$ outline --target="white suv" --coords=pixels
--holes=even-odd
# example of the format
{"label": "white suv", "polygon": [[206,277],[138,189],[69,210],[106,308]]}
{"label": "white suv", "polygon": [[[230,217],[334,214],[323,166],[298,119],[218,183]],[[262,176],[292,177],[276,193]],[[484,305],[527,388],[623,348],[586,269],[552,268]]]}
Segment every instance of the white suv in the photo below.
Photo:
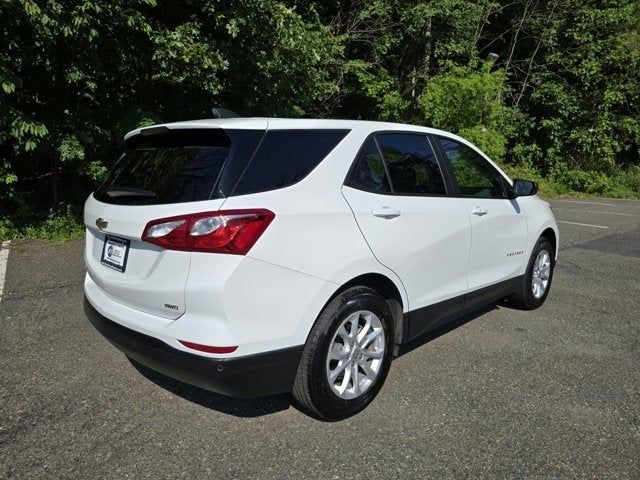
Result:
{"label": "white suv", "polygon": [[548,294],[558,248],[558,229],[548,203],[535,196],[537,185],[525,180],[512,181],[476,147],[454,134],[417,126],[363,121],[235,118],[174,123],[131,131],[125,138],[126,150],[101,187],[89,197],[85,205],[86,243],[85,311],[96,328],[129,357],[167,375],[210,390],[233,396],[258,396],[292,391],[299,403],[318,418],[335,419],[352,415],[370,403],[382,386],[398,346],[472,310],[505,297],[518,308],[539,308]]}

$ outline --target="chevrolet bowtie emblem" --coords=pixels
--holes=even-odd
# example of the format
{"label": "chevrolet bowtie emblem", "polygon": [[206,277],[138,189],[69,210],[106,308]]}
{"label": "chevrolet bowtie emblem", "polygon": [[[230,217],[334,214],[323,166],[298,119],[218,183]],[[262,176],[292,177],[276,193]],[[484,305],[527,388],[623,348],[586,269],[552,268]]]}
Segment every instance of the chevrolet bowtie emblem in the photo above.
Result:
{"label": "chevrolet bowtie emblem", "polygon": [[108,227],[108,222],[106,221],[102,218],[97,218],[96,222],[95,222],[97,227],[101,230],[103,230]]}

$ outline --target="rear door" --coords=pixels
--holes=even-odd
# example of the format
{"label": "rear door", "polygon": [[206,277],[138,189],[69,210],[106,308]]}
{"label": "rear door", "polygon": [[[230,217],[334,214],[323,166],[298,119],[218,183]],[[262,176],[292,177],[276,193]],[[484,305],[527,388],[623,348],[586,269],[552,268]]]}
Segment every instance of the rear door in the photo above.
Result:
{"label": "rear door", "polygon": [[[447,187],[434,151],[426,135],[419,133],[379,133],[366,141],[358,157],[347,182],[343,188],[343,193],[367,242],[378,260],[397,274],[404,284],[410,303],[411,315],[409,336],[413,337],[447,317],[454,315],[461,310],[467,286],[467,273],[471,237],[469,216],[460,201],[447,195]],[[440,308],[428,308],[439,302]]]}
{"label": "rear door", "polygon": [[264,132],[259,130],[186,129],[170,130],[164,127],[156,128],[127,140],[127,150],[114,167],[103,185],[89,197],[85,205],[84,220],[87,229],[85,252],[85,263],[90,277],[105,293],[117,302],[148,313],[171,319],[177,318],[185,312],[184,290],[190,267],[191,253],[166,249],[140,240],[146,225],[149,221],[185,214],[218,210],[237,181]]}
{"label": "rear door", "polygon": [[[457,189],[456,194],[468,214],[472,227],[472,242],[469,266],[469,288],[471,292],[514,278],[520,274],[525,260],[527,233],[527,224],[525,215],[516,199],[511,200],[506,197],[506,180],[498,170],[478,152],[466,145],[451,138],[441,136],[435,138],[448,164]],[[470,293],[468,301],[470,308],[476,296]]]}

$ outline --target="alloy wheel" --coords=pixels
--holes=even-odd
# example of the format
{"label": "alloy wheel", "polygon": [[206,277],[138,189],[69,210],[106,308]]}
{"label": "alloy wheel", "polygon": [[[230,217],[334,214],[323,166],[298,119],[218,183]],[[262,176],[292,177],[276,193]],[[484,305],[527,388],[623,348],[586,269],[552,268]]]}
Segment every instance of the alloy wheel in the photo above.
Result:
{"label": "alloy wheel", "polygon": [[361,310],[351,314],[340,324],[330,343],[326,361],[326,377],[333,392],[339,397],[345,400],[350,400],[361,396],[374,384],[380,373],[385,353],[385,335],[383,325],[379,317],[371,311]]}
{"label": "alloy wheel", "polygon": [[532,280],[532,284],[531,286],[533,294],[536,299],[540,299],[546,291],[548,286],[551,272],[551,258],[549,253],[545,250],[541,250],[538,254],[533,265]]}

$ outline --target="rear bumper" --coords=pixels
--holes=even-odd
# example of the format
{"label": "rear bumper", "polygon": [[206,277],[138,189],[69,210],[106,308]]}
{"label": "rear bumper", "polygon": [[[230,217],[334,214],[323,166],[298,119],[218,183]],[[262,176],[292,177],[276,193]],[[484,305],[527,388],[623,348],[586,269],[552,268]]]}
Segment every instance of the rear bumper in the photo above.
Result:
{"label": "rear bumper", "polygon": [[293,384],[303,347],[302,345],[253,355],[224,359],[215,359],[185,352],[174,348],[160,340],[125,327],[108,319],[97,311],[85,297],[85,312],[89,320],[102,335],[127,356],[152,369],[183,382],[225,395],[240,397],[256,397],[290,392]]}

